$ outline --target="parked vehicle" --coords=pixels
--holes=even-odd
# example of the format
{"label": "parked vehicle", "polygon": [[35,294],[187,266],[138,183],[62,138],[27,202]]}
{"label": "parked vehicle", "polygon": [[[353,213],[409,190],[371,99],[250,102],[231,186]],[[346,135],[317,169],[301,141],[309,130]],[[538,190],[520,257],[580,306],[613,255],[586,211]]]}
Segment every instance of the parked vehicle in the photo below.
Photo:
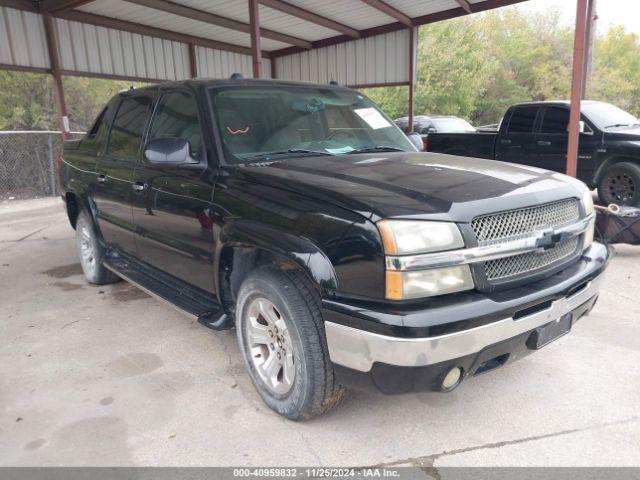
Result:
{"label": "parked vehicle", "polygon": [[[508,109],[497,132],[480,131],[476,133],[444,134],[429,134],[428,151],[482,158],[487,158],[533,166],[560,172],[565,172],[568,137],[569,102],[565,101],[537,102],[514,105]],[[621,205],[640,206],[640,120],[611,104],[593,101],[583,101],[581,107],[582,115],[577,177],[593,189],[597,187],[600,200],[606,205],[613,203]]]}
{"label": "parked vehicle", "polygon": [[[413,131],[423,135],[430,133],[474,132],[476,130],[470,123],[463,119],[455,116],[437,115],[429,116],[414,116]],[[395,120],[394,121],[398,127],[406,133],[410,133],[408,122],[408,117],[402,117]]]}
{"label": "parked vehicle", "polygon": [[346,385],[388,393],[428,390],[451,391],[466,377],[495,369],[541,347],[564,334],[593,307],[609,254],[605,246],[593,242],[593,207],[587,187],[575,179],[522,166],[418,152],[404,134],[366,97],[342,86],[237,79],[184,81],[123,92],[112,98],[83,140],[65,142],[59,173],[66,211],[76,232],[78,254],[87,280],[95,285],[113,282],[121,277],[179,308],[213,330],[236,328],[239,348],[256,389],[266,404],[284,417],[300,419],[319,415],[341,400]]}

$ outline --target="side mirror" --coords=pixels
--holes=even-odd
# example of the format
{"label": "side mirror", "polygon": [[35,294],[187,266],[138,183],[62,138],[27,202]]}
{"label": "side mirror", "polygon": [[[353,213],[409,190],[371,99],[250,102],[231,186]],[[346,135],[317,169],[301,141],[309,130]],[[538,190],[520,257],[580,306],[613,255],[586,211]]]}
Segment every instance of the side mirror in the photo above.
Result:
{"label": "side mirror", "polygon": [[407,134],[407,136],[411,143],[415,146],[418,151],[425,151],[423,139],[422,138],[419,134],[415,132],[412,132]]}
{"label": "side mirror", "polygon": [[150,140],[145,146],[144,152],[146,161],[150,164],[155,165],[178,165],[188,163],[197,163],[190,156],[189,149],[190,151],[189,143],[186,139],[170,137],[171,138],[161,138]]}
{"label": "side mirror", "polygon": [[579,132],[582,134],[589,135],[593,135],[593,133],[588,127],[585,122],[586,121],[580,121],[579,124]]}

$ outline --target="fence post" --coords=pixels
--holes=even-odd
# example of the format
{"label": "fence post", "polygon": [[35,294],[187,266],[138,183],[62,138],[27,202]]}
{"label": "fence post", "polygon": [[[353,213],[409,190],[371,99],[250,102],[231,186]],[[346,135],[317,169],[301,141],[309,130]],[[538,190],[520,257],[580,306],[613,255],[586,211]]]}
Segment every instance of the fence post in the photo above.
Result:
{"label": "fence post", "polygon": [[54,196],[56,195],[55,166],[54,168],[54,157],[52,139],[52,135],[50,132],[47,137],[48,138],[47,145],[48,143],[49,165],[50,181],[51,195]]}

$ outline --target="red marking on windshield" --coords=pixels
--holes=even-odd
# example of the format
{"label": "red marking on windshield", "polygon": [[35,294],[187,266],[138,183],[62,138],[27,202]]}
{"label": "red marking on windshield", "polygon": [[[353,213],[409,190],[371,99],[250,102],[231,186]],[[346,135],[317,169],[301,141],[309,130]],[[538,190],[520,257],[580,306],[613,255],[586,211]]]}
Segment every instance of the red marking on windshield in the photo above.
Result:
{"label": "red marking on windshield", "polygon": [[244,129],[240,129],[234,130],[227,126],[226,129],[228,133],[232,135],[245,134],[249,132],[250,130],[250,126],[246,126]]}

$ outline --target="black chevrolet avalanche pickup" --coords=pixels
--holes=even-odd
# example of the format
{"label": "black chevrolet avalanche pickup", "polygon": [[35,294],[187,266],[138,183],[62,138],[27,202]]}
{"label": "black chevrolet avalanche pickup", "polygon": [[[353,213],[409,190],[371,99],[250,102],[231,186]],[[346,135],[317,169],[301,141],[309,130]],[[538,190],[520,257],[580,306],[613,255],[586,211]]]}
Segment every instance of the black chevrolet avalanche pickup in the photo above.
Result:
{"label": "black chevrolet avalanche pickup", "polygon": [[367,97],[341,86],[238,79],[192,80],[121,92],[108,103],[84,139],[66,142],[59,163],[59,176],[68,217],[76,232],[78,254],[88,282],[102,285],[122,278],[175,306],[213,330],[236,328],[239,347],[252,381],[266,405],[287,418],[302,419],[319,415],[341,400],[346,386],[392,393],[423,390],[452,391],[467,377],[496,369],[563,336],[594,306],[609,257],[608,248],[593,241],[594,213],[591,195],[582,182],[557,173],[493,161],[418,152],[410,140]]}
{"label": "black chevrolet avalanche pickup", "polygon": [[[430,133],[427,142],[427,151],[479,158],[486,158],[528,165],[558,172],[566,171],[566,161],[570,105],[567,101],[520,103],[509,108],[502,120],[498,132],[456,133]],[[617,107],[603,102],[583,101],[581,105],[581,115],[578,166],[577,177],[593,189],[597,187],[600,200],[606,205],[613,203],[640,207],[640,120]]]}

